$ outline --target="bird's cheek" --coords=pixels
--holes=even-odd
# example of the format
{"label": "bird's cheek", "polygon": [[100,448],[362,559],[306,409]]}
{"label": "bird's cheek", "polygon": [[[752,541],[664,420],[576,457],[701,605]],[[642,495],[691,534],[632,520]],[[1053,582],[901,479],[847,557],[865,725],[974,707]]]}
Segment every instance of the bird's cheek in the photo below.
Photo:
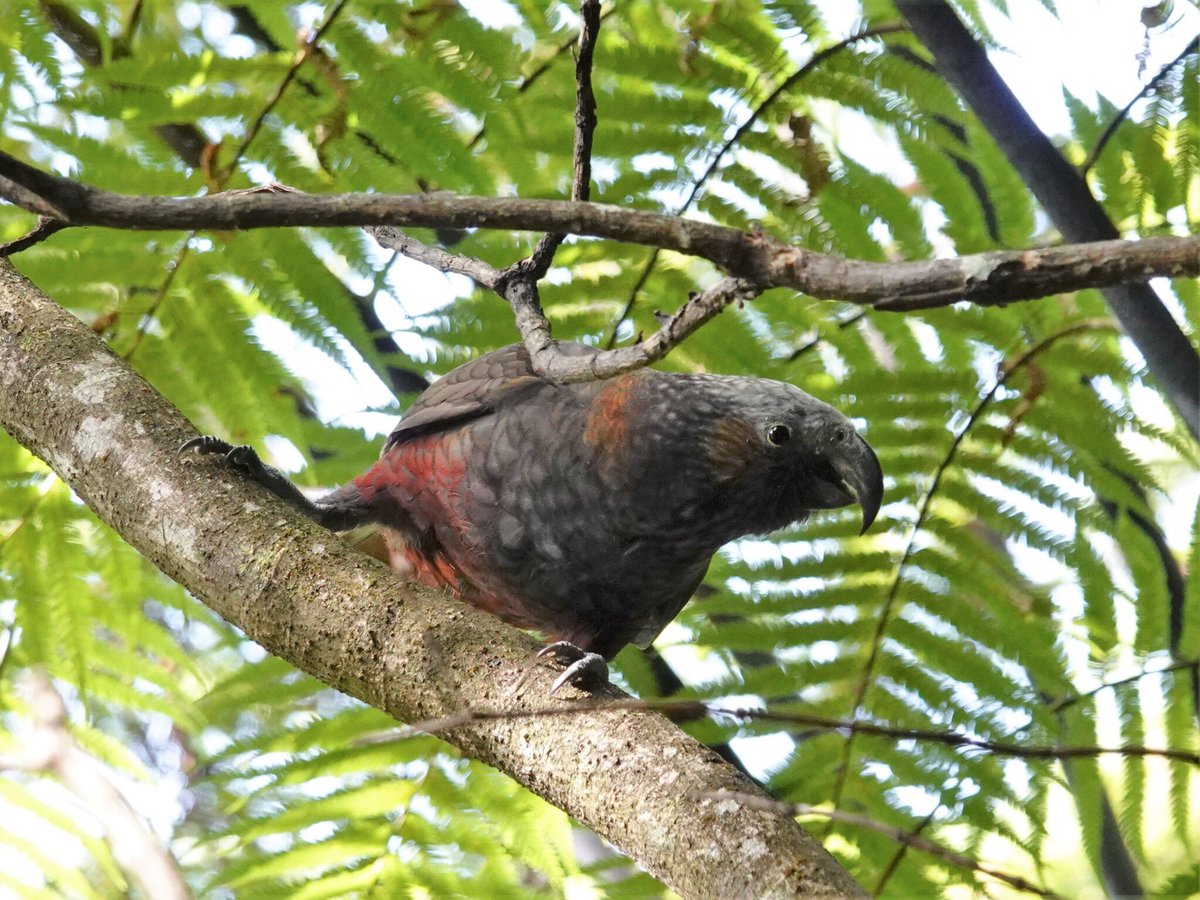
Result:
{"label": "bird's cheek", "polygon": [[704,456],[711,474],[718,482],[731,482],[749,475],[761,458],[761,444],[756,426],[746,419],[738,416],[728,416],[715,420],[704,443]]}

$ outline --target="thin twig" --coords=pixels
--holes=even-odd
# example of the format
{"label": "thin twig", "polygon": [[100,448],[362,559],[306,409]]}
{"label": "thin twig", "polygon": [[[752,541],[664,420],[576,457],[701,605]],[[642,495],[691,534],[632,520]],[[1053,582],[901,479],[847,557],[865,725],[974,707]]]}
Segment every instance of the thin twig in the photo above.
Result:
{"label": "thin twig", "polygon": [[579,39],[579,50],[576,65],[577,99],[574,119],[575,127],[573,147],[573,181],[571,198],[576,201],[585,202],[590,199],[591,161],[594,132],[597,124],[596,104],[592,83],[592,71],[594,52],[600,25],[600,0],[582,0],[580,10],[582,23]]}
{"label": "thin twig", "polygon": [[[865,28],[817,52],[778,85],[750,114],[712,156],[704,171],[694,179],[689,195],[675,211],[675,215],[681,216],[690,209],[729,151],[743,139],[745,135],[777,100],[829,58],[863,40],[909,30],[902,22]],[[656,248],[646,263],[607,339],[605,349],[615,346],[619,327],[629,317],[638,296],[656,265],[661,252]]]}
{"label": "thin twig", "polygon": [[406,257],[422,263],[445,273],[452,273],[467,276],[483,287],[495,290],[503,275],[502,271],[479,259],[429,246],[410,236],[397,227],[385,226],[364,227],[365,232],[375,239],[383,248],[393,250]]}
{"label": "thin twig", "polygon": [[1103,691],[1119,688],[1136,682],[1147,677],[1169,673],[1181,670],[1200,670],[1200,660],[1192,659],[1182,659],[1165,666],[1156,669],[1146,670],[1125,678],[1110,682],[1103,683],[1092,689],[1085,692],[1065,695],[1049,703],[1047,707],[1048,711],[1056,713],[1094,696]]}
{"label": "thin twig", "polygon": [[36,226],[23,236],[7,243],[0,245],[0,259],[23,251],[45,240],[52,235],[66,227],[66,222],[42,215],[38,219]]}
{"label": "thin twig", "polygon": [[131,45],[136,31],[141,21],[142,15],[144,11],[144,4],[143,0],[135,0],[127,16],[125,24],[117,41],[120,44],[126,47]]}
{"label": "thin twig", "polygon": [[1087,745],[1058,747],[994,741],[956,732],[902,727],[861,720],[838,719],[805,713],[749,707],[724,707],[699,700],[668,699],[584,700],[549,707],[499,710],[467,709],[446,717],[422,721],[362,739],[366,744],[405,739],[421,734],[438,734],[455,730],[471,724],[532,718],[558,717],[613,712],[658,712],[677,722],[709,717],[773,723],[827,731],[844,731],[852,735],[864,735],[943,745],[954,748],[978,750],[1022,759],[1057,760],[1115,755],[1142,758],[1161,758],[1200,767],[1200,753],[1174,748],[1160,748],[1137,745],[1106,747]]}
{"label": "thin twig", "polygon": [[320,39],[333,24],[347,4],[348,0],[339,0],[335,7],[331,10],[323,23],[304,40],[280,83],[247,130],[243,139],[236,149],[232,158],[221,172],[218,181],[221,186],[227,183],[241,158],[248,149],[264,124],[266,118],[282,98],[288,86],[295,78],[303,64],[310,58]]}
{"label": "thin twig", "polygon": [[[904,574],[917,549],[919,536],[931,512],[932,504],[944,477],[966,437],[990,405],[999,391],[1014,374],[1058,341],[1084,331],[1115,328],[1115,323],[1107,319],[1088,319],[1071,325],[1047,336],[1001,368],[992,386],[986,391],[956,434],[937,468],[923,497],[904,550],[898,563],[880,610],[868,653],[854,696],[851,719],[856,721],[862,711],[867,691],[874,682],[875,667],[881,652],[885,634],[895,612]],[[844,744],[832,797],[833,806],[839,806],[849,774],[855,731],[851,730]]]}
{"label": "thin twig", "polygon": [[1161,758],[1200,767],[1200,753],[1173,748],[1159,748],[1136,745],[1105,747],[1091,745],[1059,747],[1031,745],[989,740],[959,733],[899,727],[857,720],[842,720],[796,713],[746,710],[717,710],[716,713],[762,721],[769,721],[820,729],[844,731],[851,735],[858,734],[945,745],[949,747],[975,749],[1009,757],[1055,761],[1067,759],[1092,758],[1108,755],[1143,758]]}
{"label": "thin twig", "polygon": [[[819,333],[810,339],[794,348],[784,359],[788,362],[793,362],[809,352],[819,345],[822,339]],[[835,330],[840,331],[857,323],[867,316],[867,310],[860,309],[835,322]]]}
{"label": "thin twig", "polygon": [[140,317],[134,334],[128,346],[122,351],[121,356],[127,360],[131,360],[144,339],[147,330],[165,301],[169,290],[180,269],[190,254],[191,243],[196,233],[192,232],[185,239],[182,245],[168,265],[166,274],[158,287],[152,300]]}
{"label": "thin twig", "polygon": [[[553,53],[526,76],[522,78],[515,90],[517,96],[525,93],[536,84],[539,79],[544,76],[557,60],[578,46],[578,40],[575,36],[557,46]],[[486,123],[479,128],[466,145],[468,149],[473,149],[486,134]],[[605,21],[614,11],[616,7],[611,5],[600,14],[600,22]]]}
{"label": "thin twig", "polygon": [[[590,199],[591,161],[593,137],[596,125],[596,106],[592,83],[592,67],[595,44],[598,36],[600,21],[600,0],[581,0],[580,7],[581,24],[576,62],[576,105],[574,117],[573,168],[571,199],[576,202],[586,202]],[[565,233],[547,233],[541,237],[531,255],[513,267],[525,277],[538,281],[546,274],[552,264],[556,251],[566,237]]]}
{"label": "thin twig", "polygon": [[[898,869],[906,854],[907,848],[912,845],[908,843],[902,843],[896,849],[892,857],[881,872],[871,893],[877,897],[882,895],[887,884]],[[918,837],[934,822],[937,814],[942,807],[940,797],[939,801],[915,828],[911,829],[908,833]]]}
{"label": "thin twig", "polygon": [[1086,175],[1095,163],[1118,128],[1128,117],[1134,105],[1155,90],[1160,82],[1178,65],[1191,54],[1200,49],[1200,35],[1196,35],[1185,47],[1178,56],[1168,63],[1138,91],[1136,95],[1118,112],[1108,124],[1079,168],[1081,175]]}
{"label": "thin twig", "polygon": [[1036,885],[1022,877],[1001,871],[927,839],[912,831],[908,831],[859,814],[813,806],[805,803],[788,803],[754,795],[729,792],[718,792],[702,795],[703,799],[732,800],[747,807],[788,813],[798,816],[818,816],[837,822],[867,829],[885,835],[892,840],[921,851],[950,864],[973,871],[1005,883],[1014,888],[1034,895],[1053,898],[1059,896],[1051,891]]}

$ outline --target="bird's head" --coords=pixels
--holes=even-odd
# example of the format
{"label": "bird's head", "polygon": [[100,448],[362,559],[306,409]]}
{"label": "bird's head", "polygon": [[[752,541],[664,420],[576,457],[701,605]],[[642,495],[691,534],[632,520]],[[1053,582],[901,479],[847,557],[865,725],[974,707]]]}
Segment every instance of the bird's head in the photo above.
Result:
{"label": "bird's head", "polygon": [[809,511],[844,507],[857,502],[861,508],[864,533],[877,516],[883,493],[882,471],[876,454],[841,412],[787,383],[756,378],[698,376],[709,400],[701,449],[707,467],[732,502],[745,507],[744,533],[766,533],[803,519]]}

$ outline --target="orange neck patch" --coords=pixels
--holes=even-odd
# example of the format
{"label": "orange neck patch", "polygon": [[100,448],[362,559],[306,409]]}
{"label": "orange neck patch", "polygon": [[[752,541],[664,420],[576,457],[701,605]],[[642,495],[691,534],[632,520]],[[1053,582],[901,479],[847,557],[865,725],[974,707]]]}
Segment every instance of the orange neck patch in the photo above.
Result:
{"label": "orange neck patch", "polygon": [[760,454],[760,440],[757,428],[748,420],[739,416],[726,416],[715,421],[705,444],[706,457],[711,470],[720,481],[729,481],[741,477],[753,465]]}
{"label": "orange neck patch", "polygon": [[640,379],[640,373],[634,372],[613,378],[593,399],[588,415],[584,435],[589,445],[606,455],[622,451],[628,446],[630,434],[630,412],[628,408],[636,382]]}

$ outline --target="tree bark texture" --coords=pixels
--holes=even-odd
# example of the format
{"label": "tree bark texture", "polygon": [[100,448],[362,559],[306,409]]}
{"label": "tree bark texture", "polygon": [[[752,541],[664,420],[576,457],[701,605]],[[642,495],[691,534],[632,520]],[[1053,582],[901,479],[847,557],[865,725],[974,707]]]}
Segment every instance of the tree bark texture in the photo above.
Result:
{"label": "tree bark texture", "polygon": [[[325,682],[406,722],[449,716],[466,709],[531,709],[570,701],[545,698],[551,672],[541,669],[518,695],[511,688],[537,644],[529,637],[436,591],[402,582],[390,570],[304,518],[261,489],[215,463],[177,456],[176,447],[197,433],[180,412],[106,347],[84,324],[48,299],[6,262],[0,261],[0,426],[51,466],[99,516],[168,575],[264,647]],[[608,839],[685,897],[865,896],[860,887],[791,816],[711,796],[722,791],[762,794],[741,774],[657,713],[608,710],[594,713],[472,722],[444,735],[463,752],[497,767]],[[625,696],[611,687],[602,696]]]}
{"label": "tree bark texture", "polygon": [[[692,219],[602,204],[567,201],[461,196],[442,192],[416,195],[233,191],[188,198],[118,194],[94,188],[39,170],[0,151],[0,198],[64,226],[99,226],[130,230],[233,230],[272,227],[380,226],[494,229],[576,234],[650,246],[706,259],[763,290],[772,287],[790,288],[814,298],[843,300],[881,310],[902,311],[948,306],[961,301],[988,306],[1044,297],[1059,292],[1149,280],[1155,277],[1195,277],[1200,275],[1200,235],[1099,241],[1053,248],[987,252],[955,258],[881,263],[849,259],[791,246],[763,232],[749,232]],[[443,263],[422,259],[444,270],[457,270],[486,281],[488,268],[452,269],[445,262],[460,258],[442,252]]]}

